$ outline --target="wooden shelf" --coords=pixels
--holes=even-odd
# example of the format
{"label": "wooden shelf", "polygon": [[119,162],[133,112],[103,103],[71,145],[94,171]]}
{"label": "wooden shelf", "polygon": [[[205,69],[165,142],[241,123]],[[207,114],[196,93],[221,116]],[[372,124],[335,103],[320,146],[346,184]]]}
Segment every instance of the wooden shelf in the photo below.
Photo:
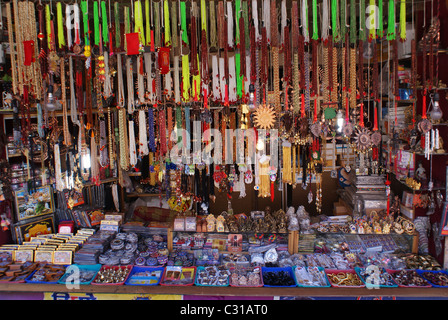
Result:
{"label": "wooden shelf", "polygon": [[128,192],[127,197],[158,197],[162,195],[162,196],[165,194],[161,193],[163,194],[157,193],[158,194],[150,193],[129,193]]}
{"label": "wooden shelf", "polygon": [[375,290],[364,288],[317,288],[281,287],[230,287],[184,286],[165,286],[159,285],[155,286],[123,285],[80,285],[79,288],[68,289],[66,285],[57,284],[0,283],[0,291],[7,292],[47,292],[92,293],[137,294],[158,294],[191,295],[226,296],[316,296],[340,297],[342,296],[357,297],[369,297],[387,296],[410,297],[448,297],[448,291],[444,288],[380,288]]}

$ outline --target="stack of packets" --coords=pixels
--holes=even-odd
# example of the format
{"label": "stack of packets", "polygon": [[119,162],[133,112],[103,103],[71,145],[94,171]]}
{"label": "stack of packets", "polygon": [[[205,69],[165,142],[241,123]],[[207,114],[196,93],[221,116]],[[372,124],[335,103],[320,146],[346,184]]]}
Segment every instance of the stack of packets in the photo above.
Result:
{"label": "stack of packets", "polygon": [[82,229],[77,231],[76,235],[66,233],[62,233],[39,235],[20,245],[16,244],[5,244],[0,247],[0,254],[3,260],[8,260],[20,263],[28,262],[45,263],[49,263],[61,265],[68,265],[72,263],[74,253],[81,248],[86,240],[94,233],[94,229]]}
{"label": "stack of packets", "polygon": [[74,263],[81,265],[92,265],[98,263],[98,256],[105,251],[109,244],[115,233],[114,231],[110,231],[100,230],[94,234],[89,237],[84,243],[81,249],[76,252],[74,258]]}

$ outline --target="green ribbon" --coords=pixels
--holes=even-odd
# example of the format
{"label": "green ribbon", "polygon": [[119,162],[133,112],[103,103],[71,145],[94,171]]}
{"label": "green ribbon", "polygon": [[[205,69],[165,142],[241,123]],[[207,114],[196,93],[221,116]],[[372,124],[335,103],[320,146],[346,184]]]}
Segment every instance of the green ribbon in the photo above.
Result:
{"label": "green ribbon", "polygon": [[356,31],[356,7],[355,0],[350,0],[350,43],[355,45],[357,36]]}
{"label": "green ribbon", "polygon": [[88,14],[88,7],[87,0],[81,0],[81,5],[80,5],[82,13],[83,19],[83,29],[85,41],[85,45],[90,45],[89,33]]}
{"label": "green ribbon", "polygon": [[94,29],[94,45],[98,46],[99,45],[100,33],[99,22],[99,18],[98,1],[94,1],[93,4],[93,11]]}
{"label": "green ribbon", "polygon": [[109,41],[109,34],[107,17],[106,8],[106,3],[105,1],[101,1],[101,7],[102,25],[102,31],[103,43],[108,43]]}
{"label": "green ribbon", "polygon": [[338,22],[338,1],[336,0],[332,0],[331,7],[331,12],[332,18],[331,16],[332,22],[332,33],[334,41],[337,42],[341,39],[339,39]]}
{"label": "green ribbon", "polygon": [[242,79],[243,77],[239,74],[241,73],[240,70],[241,65],[240,64],[240,54],[238,51],[235,55],[236,76],[237,93],[237,97],[240,98],[242,97]]}
{"label": "green ribbon", "polygon": [[317,6],[317,0],[312,0],[312,4],[313,20],[313,32],[312,39],[314,40],[318,40],[319,36],[318,35],[318,28]]}
{"label": "green ribbon", "polygon": [[236,45],[239,45],[240,41],[239,24],[240,13],[241,7],[241,0],[235,0],[235,28],[234,28],[236,32],[235,41]]}
{"label": "green ribbon", "polygon": [[383,17],[383,0],[378,0],[378,6],[379,10],[378,17],[378,30],[377,35],[380,37],[378,38],[382,38],[384,34]]}
{"label": "green ribbon", "polygon": [[388,27],[387,36],[387,40],[393,40],[396,38],[395,29],[395,7],[394,0],[389,0],[388,20]]}
{"label": "green ribbon", "polygon": [[182,39],[183,42],[187,45],[189,45],[189,42],[187,28],[186,9],[186,5],[184,1],[181,1],[180,3],[181,21]]}

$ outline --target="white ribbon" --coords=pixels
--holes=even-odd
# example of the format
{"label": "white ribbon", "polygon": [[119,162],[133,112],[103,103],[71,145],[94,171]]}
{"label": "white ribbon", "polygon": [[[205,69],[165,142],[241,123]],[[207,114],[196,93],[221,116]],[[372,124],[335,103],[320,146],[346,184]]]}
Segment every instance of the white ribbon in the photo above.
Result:
{"label": "white ribbon", "polygon": [[264,26],[266,29],[267,40],[268,44],[270,44],[271,38],[270,17],[271,13],[270,6],[270,0],[263,0],[263,18]]}
{"label": "white ribbon", "polygon": [[219,60],[219,72],[220,86],[221,98],[220,100],[223,104],[225,97],[226,82],[225,73],[225,61],[223,57],[220,57]]}
{"label": "white ribbon", "polygon": [[77,114],[77,107],[75,95],[75,91],[73,75],[74,74],[73,67],[73,60],[71,56],[70,55],[69,62],[69,68],[70,72],[69,76],[70,88],[70,112],[72,123],[73,123],[79,126],[79,120]]}
{"label": "white ribbon", "polygon": [[212,92],[213,96],[212,97],[214,101],[220,101],[221,99],[220,81],[219,70],[218,61],[218,57],[215,53],[211,56],[212,64]]}
{"label": "white ribbon", "polygon": [[133,74],[133,70],[131,62],[131,57],[127,57],[126,60],[126,66],[127,84],[127,88],[128,100],[127,98],[128,104],[128,113],[132,114],[134,111],[134,91]]}
{"label": "white ribbon", "polygon": [[234,43],[233,37],[234,33],[234,27],[233,18],[232,7],[233,3],[228,1],[226,1],[227,7],[227,34],[228,46],[233,49]]}
{"label": "white ribbon", "polygon": [[174,62],[174,99],[176,103],[180,103],[181,102],[180,95],[180,80],[179,73],[180,75],[179,66],[179,56],[176,55],[175,54],[173,64]]}
{"label": "white ribbon", "polygon": [[258,13],[257,4],[258,1],[256,0],[252,0],[252,18],[254,22],[255,33],[255,37],[256,41],[262,40],[261,39],[261,35],[259,31]]}
{"label": "white ribbon", "polygon": [[111,96],[112,95],[111,78],[110,80],[109,67],[108,56],[107,51],[105,55],[104,53],[104,62],[105,68],[104,66],[105,71],[104,90],[104,96],[107,98]]}
{"label": "white ribbon", "polygon": [[64,183],[62,179],[61,167],[60,156],[59,144],[55,142],[54,147],[54,153],[55,161],[54,159],[55,165],[55,178],[56,190],[61,192],[62,191],[64,190]]}
{"label": "white ribbon", "polygon": [[71,48],[72,44],[72,30],[73,28],[71,20],[71,6],[70,4],[66,4],[65,11],[66,17],[66,21],[67,39],[67,44],[68,48]]}
{"label": "white ribbon", "polygon": [[302,0],[301,15],[302,29],[302,33],[305,39],[305,42],[309,42],[309,37],[308,18],[308,14],[307,16],[308,8],[308,4],[307,0]]}
{"label": "white ribbon", "polygon": [[130,160],[130,164],[131,166],[135,166],[137,164],[136,145],[135,139],[134,122],[135,121],[131,120],[127,123],[129,123],[129,146]]}
{"label": "white ribbon", "polygon": [[230,58],[229,56],[229,102],[236,102],[237,100],[237,91],[235,61],[235,56],[231,56]]}
{"label": "white ribbon", "polygon": [[146,114],[144,110],[139,110],[138,113],[138,121],[139,131],[139,145],[140,143],[139,153],[142,157],[149,154],[149,150],[147,137]]}
{"label": "white ribbon", "polygon": [[139,72],[141,65],[141,61],[140,57],[137,57],[137,71],[138,69],[137,76],[137,82],[138,98],[140,103],[144,103],[145,99],[144,76]]}
{"label": "white ribbon", "polygon": [[281,42],[283,45],[284,41],[284,30],[287,24],[287,13],[286,4],[286,0],[282,0],[281,5]]}
{"label": "white ribbon", "polygon": [[329,33],[329,13],[328,0],[323,0],[322,5],[322,31],[321,29],[322,38],[323,40],[327,40]]}
{"label": "white ribbon", "polygon": [[[79,7],[78,3],[74,3],[73,5],[74,15],[74,23],[75,35],[74,33],[75,39],[74,43],[79,44],[80,42],[81,37],[80,30],[80,20],[79,11]],[[78,37],[79,41],[77,42],[76,40]]]}

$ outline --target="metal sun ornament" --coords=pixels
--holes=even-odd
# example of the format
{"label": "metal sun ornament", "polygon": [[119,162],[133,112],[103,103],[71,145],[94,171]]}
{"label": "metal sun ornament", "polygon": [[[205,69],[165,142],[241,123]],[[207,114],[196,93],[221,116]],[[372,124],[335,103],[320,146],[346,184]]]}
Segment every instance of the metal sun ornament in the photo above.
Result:
{"label": "metal sun ornament", "polygon": [[255,112],[255,114],[254,121],[257,128],[264,129],[271,129],[275,124],[275,118],[276,118],[274,109],[271,106],[267,105],[260,105]]}

